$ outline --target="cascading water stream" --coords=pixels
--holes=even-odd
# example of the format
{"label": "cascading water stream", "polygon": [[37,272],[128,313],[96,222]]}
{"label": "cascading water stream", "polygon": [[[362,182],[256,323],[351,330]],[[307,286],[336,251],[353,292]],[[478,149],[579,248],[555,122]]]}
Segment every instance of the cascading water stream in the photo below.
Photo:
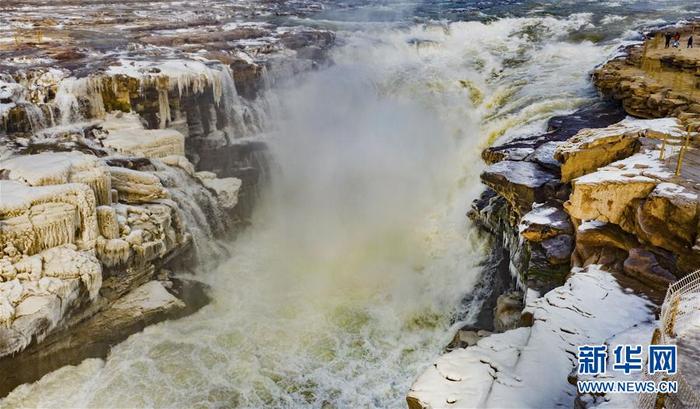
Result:
{"label": "cascading water stream", "polygon": [[[253,226],[232,245],[234,253],[215,270],[199,274],[212,287],[213,302],[191,317],[152,326],[114,348],[107,360],[87,360],[77,367],[64,367],[34,384],[20,387],[2,403],[7,406],[114,407],[404,407],[404,397],[413,379],[450,340],[455,318],[466,316],[459,302],[476,284],[486,245],[463,216],[472,200],[479,192],[480,150],[491,139],[542,130],[547,117],[575,109],[591,95],[585,71],[604,59],[611,49],[588,43],[566,43],[566,35],[587,22],[580,15],[569,19],[543,18],[510,18],[489,23],[452,23],[449,27],[417,26],[410,29],[378,29],[340,34],[342,46],[333,52],[334,66],[279,85],[268,117],[274,120],[268,137],[274,164],[269,191],[263,195]],[[426,40],[419,49],[410,40]]]}

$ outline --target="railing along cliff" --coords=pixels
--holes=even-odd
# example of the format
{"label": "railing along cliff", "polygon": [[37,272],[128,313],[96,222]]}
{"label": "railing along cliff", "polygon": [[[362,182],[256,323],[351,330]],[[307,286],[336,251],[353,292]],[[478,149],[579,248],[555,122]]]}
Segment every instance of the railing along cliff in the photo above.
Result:
{"label": "railing along cliff", "polygon": [[[654,335],[653,344],[660,344],[675,345],[677,341],[676,324],[684,321],[691,312],[700,310],[700,270],[686,276],[669,287],[662,306],[658,329]],[[678,381],[678,392],[674,394],[640,394],[637,407],[644,409],[664,408],[669,409],[684,408],[700,408],[700,393],[689,385],[688,378],[684,375],[682,359],[679,355],[678,372],[674,375],[668,375],[661,373],[651,375],[645,372],[643,380],[662,381]]]}

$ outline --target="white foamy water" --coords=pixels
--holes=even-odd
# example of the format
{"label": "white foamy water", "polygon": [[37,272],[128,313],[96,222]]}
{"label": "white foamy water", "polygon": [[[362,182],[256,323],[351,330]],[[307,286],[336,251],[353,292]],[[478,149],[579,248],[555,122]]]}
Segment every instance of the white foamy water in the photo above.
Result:
{"label": "white foamy water", "polygon": [[150,327],[114,348],[106,360],[88,360],[76,367],[63,367],[34,384],[21,386],[2,402],[3,407],[323,407],[392,408],[405,406],[405,395],[414,378],[451,339],[454,318],[470,311],[460,311],[460,301],[478,281],[479,263],[489,250],[464,217],[472,199],[482,190],[477,178],[483,166],[478,153],[490,140],[544,129],[547,117],[574,109],[592,96],[586,74],[612,50],[589,43],[569,44],[563,36],[587,23],[586,15],[563,20],[551,18],[505,19],[486,25],[474,22],[399,30],[386,29],[340,34],[340,46],[334,53],[335,66],[310,74],[277,92],[281,107],[274,113],[270,142],[275,163],[270,191],[264,196],[253,226],[233,244],[233,255],[215,271],[202,271],[199,277],[212,285],[212,303],[190,317]]}

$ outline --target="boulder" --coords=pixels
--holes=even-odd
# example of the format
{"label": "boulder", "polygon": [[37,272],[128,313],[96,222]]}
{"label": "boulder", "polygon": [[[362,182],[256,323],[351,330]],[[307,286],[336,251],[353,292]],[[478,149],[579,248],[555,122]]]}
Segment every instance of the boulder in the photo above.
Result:
{"label": "boulder", "polygon": [[585,175],[573,180],[571,196],[564,206],[571,217],[580,220],[595,220],[617,224],[628,232],[635,232],[634,212],[633,207],[639,201],[646,198],[655,188],[659,181],[671,177],[670,173],[663,169],[663,165],[649,153],[635,155],[602,168],[595,172]]}
{"label": "boulder", "polygon": [[198,172],[197,174],[198,178],[205,187],[214,193],[221,207],[226,210],[230,210],[234,208],[238,202],[238,198],[242,183],[240,179],[231,177],[227,178],[203,177],[202,174],[209,174],[212,172]]}
{"label": "boulder", "polygon": [[686,251],[694,245],[698,232],[698,194],[689,189],[673,183],[664,182],[658,184],[642,203],[636,207],[636,232],[641,239],[661,248],[677,252]]}
{"label": "boulder", "polygon": [[561,234],[554,237],[544,240],[540,243],[545,252],[546,260],[552,265],[560,265],[565,264],[568,266],[573,251],[574,241],[573,236],[566,234]]}

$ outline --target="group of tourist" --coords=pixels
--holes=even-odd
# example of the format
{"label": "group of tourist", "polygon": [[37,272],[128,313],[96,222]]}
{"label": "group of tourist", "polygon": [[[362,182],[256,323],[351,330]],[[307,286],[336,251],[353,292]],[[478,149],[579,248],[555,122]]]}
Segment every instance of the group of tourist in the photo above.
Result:
{"label": "group of tourist", "polygon": [[[665,48],[673,47],[674,48],[680,48],[680,43],[681,35],[678,31],[672,34],[668,31],[665,35]],[[693,36],[692,34],[688,37],[687,44],[687,48],[693,48]]]}

